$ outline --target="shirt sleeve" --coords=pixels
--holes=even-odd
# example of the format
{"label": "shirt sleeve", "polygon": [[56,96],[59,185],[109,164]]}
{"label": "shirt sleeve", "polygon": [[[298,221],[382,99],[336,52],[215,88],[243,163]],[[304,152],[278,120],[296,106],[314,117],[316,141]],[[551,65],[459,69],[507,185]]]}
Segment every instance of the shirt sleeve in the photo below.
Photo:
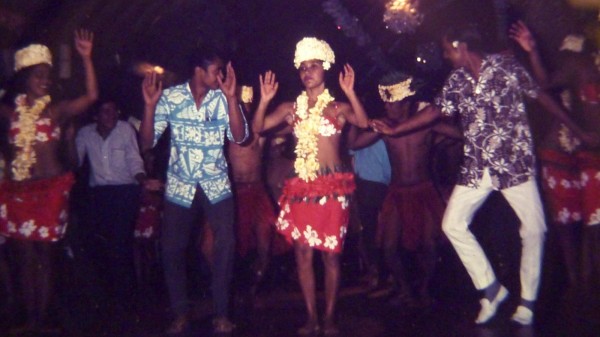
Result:
{"label": "shirt sleeve", "polygon": [[156,145],[159,139],[166,129],[168,125],[168,119],[170,110],[168,100],[168,91],[164,91],[160,98],[155,111],[154,122],[154,135],[153,146],[157,146]]}
{"label": "shirt sleeve", "polygon": [[540,88],[536,81],[532,77],[526,69],[519,63],[514,59],[511,64],[512,71],[516,77],[519,84],[518,86],[522,93],[523,94],[533,99],[537,98],[539,94]]}
{"label": "shirt sleeve", "polygon": [[229,140],[237,144],[240,144],[244,142],[248,139],[249,133],[248,122],[247,124],[246,118],[242,111],[243,111],[241,105],[239,106],[239,110],[242,116],[243,121],[244,125],[244,136],[242,140],[240,141],[235,141],[235,140],[232,134],[230,126],[230,122],[228,110],[229,108],[227,101],[223,93],[221,97],[223,103],[219,106],[221,106],[224,108],[224,112],[227,123],[227,136]]}
{"label": "shirt sleeve", "polygon": [[143,160],[141,157],[136,135],[135,131],[131,125],[125,122],[124,127],[124,132],[126,148],[126,159],[132,178],[139,173],[145,173],[144,165]]}
{"label": "shirt sleeve", "polygon": [[446,81],[440,93],[435,97],[434,101],[434,105],[441,111],[443,115],[448,116],[454,115],[457,111],[458,103],[458,99],[459,95],[457,86],[458,78],[458,73],[452,72]]}
{"label": "shirt sleeve", "polygon": [[87,128],[85,127],[78,131],[75,141],[78,161],[78,165],[81,166],[85,157],[86,151],[85,139],[85,135]]}

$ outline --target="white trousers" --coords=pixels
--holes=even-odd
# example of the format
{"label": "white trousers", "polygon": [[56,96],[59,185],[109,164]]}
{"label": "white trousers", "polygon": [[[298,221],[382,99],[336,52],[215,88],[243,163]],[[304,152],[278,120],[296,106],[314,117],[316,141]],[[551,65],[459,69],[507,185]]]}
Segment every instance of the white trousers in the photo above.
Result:
{"label": "white trousers", "polygon": [[[490,176],[486,168],[478,189],[458,185],[454,188],[446,209],[442,224],[443,230],[451,242],[477,289],[481,290],[492,284],[496,279],[493,269],[480,245],[470,230],[469,226],[475,213],[493,190]],[[540,279],[543,249],[546,228],[542,206],[537,185],[533,179],[521,184],[500,191],[502,193],[518,217],[521,222],[519,233],[521,238],[522,246],[520,267],[521,297],[526,300],[534,301],[537,297]]]}

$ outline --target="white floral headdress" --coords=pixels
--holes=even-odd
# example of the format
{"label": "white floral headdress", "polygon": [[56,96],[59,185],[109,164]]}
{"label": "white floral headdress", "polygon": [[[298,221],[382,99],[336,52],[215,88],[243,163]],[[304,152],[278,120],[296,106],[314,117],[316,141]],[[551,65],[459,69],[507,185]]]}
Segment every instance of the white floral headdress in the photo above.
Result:
{"label": "white floral headdress", "polygon": [[44,63],[48,64],[52,67],[52,56],[49,48],[44,45],[38,44],[32,44],[28,46],[19,50],[15,54],[15,71],[18,71],[24,68],[35,65]]}
{"label": "white floral headdress", "polygon": [[415,91],[411,90],[412,77],[410,77],[403,81],[390,85],[378,85],[379,92],[381,99],[385,102],[396,102],[401,101],[406,98],[414,95]]}
{"label": "white floral headdress", "polygon": [[323,61],[323,68],[326,70],[330,69],[331,65],[335,63],[335,54],[327,42],[313,37],[306,37],[297,43],[295,53],[294,64],[296,68],[299,68],[302,62],[310,60],[319,60]]}
{"label": "white floral headdress", "polygon": [[570,51],[578,53],[582,51],[583,50],[583,46],[585,39],[586,38],[580,35],[567,35],[563,40],[561,46],[560,45],[559,51]]}

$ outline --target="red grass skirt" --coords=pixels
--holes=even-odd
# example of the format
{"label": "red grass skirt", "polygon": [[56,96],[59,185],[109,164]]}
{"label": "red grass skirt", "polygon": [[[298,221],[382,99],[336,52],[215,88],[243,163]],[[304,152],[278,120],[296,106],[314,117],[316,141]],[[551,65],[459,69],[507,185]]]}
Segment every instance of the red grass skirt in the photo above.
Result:
{"label": "red grass skirt", "polygon": [[23,240],[54,242],[62,239],[66,231],[68,216],[68,210],[69,192],[75,180],[71,172],[63,175],[47,179],[21,182],[6,180],[0,184],[0,233],[14,239]]}
{"label": "red grass skirt", "polygon": [[276,225],[279,232],[290,242],[296,241],[319,250],[338,253],[342,251],[343,241],[346,234],[349,217],[349,206],[351,196],[355,189],[354,175],[350,173],[342,173],[338,172],[319,176],[314,181],[308,182],[296,177],[286,180],[279,202],[280,212]]}
{"label": "red grass skirt", "polygon": [[[380,233],[381,237],[387,235],[386,233],[396,233],[400,232],[400,242],[405,249],[413,251],[419,248],[425,243],[433,243],[441,234],[441,221],[445,207],[442,199],[432,182],[426,182],[411,186],[404,186],[392,184],[389,188],[381,210]],[[401,226],[391,230],[387,228],[389,226]]]}

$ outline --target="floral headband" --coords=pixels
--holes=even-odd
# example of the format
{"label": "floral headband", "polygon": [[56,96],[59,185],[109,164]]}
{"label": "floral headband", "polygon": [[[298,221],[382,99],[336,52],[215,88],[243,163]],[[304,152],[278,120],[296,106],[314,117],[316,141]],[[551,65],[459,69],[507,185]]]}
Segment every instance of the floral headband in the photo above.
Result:
{"label": "floral headband", "polygon": [[331,64],[335,63],[335,54],[327,42],[313,37],[306,37],[297,43],[296,48],[294,62],[295,67],[298,69],[302,62],[315,59],[318,60],[323,61],[323,68],[326,70],[330,69]]}
{"label": "floral headband", "polygon": [[15,54],[15,71],[18,71],[24,68],[35,65],[45,63],[52,66],[52,56],[49,48],[43,45],[39,44],[32,44],[28,46],[19,50]]}
{"label": "floral headband", "polygon": [[412,77],[410,77],[404,81],[391,85],[378,85],[379,92],[381,99],[385,102],[396,102],[401,101],[406,98],[414,95],[415,93],[410,87],[412,81]]}

